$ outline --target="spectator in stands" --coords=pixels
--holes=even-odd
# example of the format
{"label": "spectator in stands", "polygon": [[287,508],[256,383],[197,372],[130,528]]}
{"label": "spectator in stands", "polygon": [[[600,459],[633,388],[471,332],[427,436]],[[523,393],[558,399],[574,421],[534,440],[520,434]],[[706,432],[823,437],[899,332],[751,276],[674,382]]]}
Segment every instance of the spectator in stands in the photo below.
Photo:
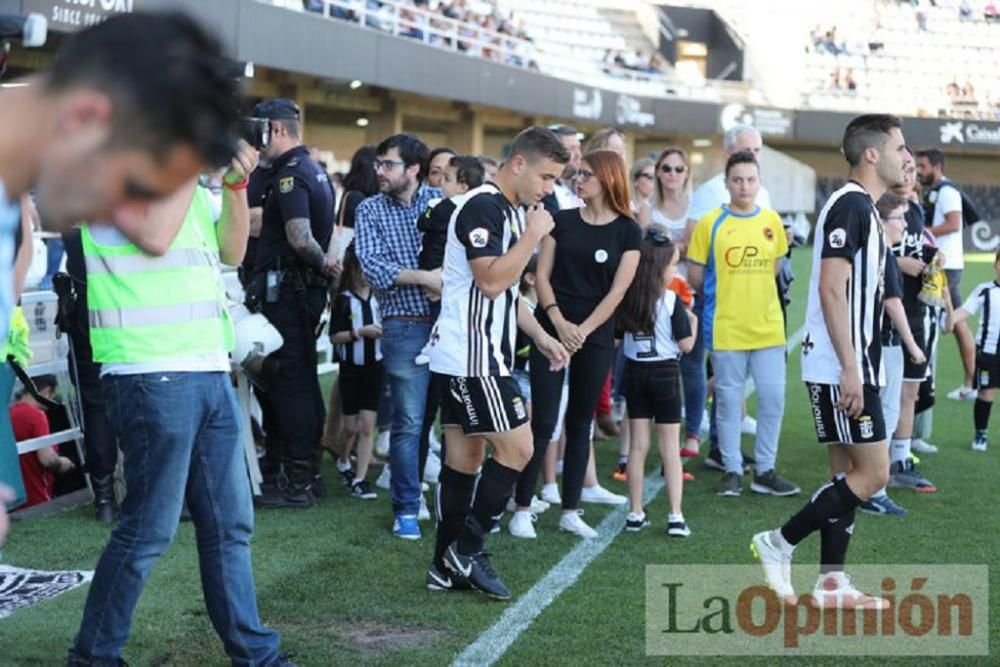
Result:
{"label": "spectator in stands", "polygon": [[443,177],[451,159],[458,155],[453,149],[446,147],[439,147],[432,150],[429,155],[426,179],[426,184],[430,187],[437,188],[441,188]]}
{"label": "spectator in stands", "polygon": [[421,238],[416,223],[418,216],[425,212],[431,199],[441,197],[442,192],[423,183],[429,152],[425,144],[412,134],[396,134],[385,139],[376,149],[378,157],[375,163],[380,193],[363,201],[356,210],[356,250],[365,276],[373,287],[380,306],[383,323],[382,353],[393,405],[393,419],[390,438],[390,468],[392,510],[395,516],[393,532],[399,539],[418,540],[421,536],[417,520],[422,496],[418,471],[419,440],[430,376],[427,366],[417,364],[416,360],[428,338],[431,328],[429,304],[424,289],[440,290],[440,273],[417,270]]}
{"label": "spectator in stands", "polygon": [[[701,218],[693,232],[688,251],[689,277],[693,288],[703,295],[705,319],[701,327],[715,372],[715,401],[717,410],[719,441],[725,473],[720,482],[718,496],[739,496],[742,492],[743,459],[739,450],[743,401],[748,377],[752,377],[757,389],[759,418],[755,444],[756,467],[751,490],[761,494],[784,496],[799,494],[799,487],[778,475],[775,470],[785,397],[786,342],[779,296],[774,284],[779,259],[787,253],[787,239],[779,214],[756,204],[760,170],[755,156],[750,150],[732,153],[727,162],[724,176],[731,202],[717,207]],[[751,259],[747,252],[750,247],[756,249]]]}
{"label": "spectator in stands", "polygon": [[989,0],[984,7],[983,13],[985,21],[989,22],[992,21],[1000,21],[1000,8],[994,0]]}
{"label": "spectator in stands", "polygon": [[[27,501],[19,507],[21,509],[52,500],[55,475],[65,474],[75,469],[75,465],[69,458],[59,455],[58,445],[53,445],[20,455],[20,465],[23,480],[27,494]],[[16,442],[20,442],[49,435],[50,429],[44,406],[28,391],[21,389],[17,395],[17,400],[10,408],[10,418]],[[54,375],[42,375],[33,380],[40,396],[50,400],[54,399],[57,383]]]}
{"label": "spectator in stands", "polygon": [[[687,272],[683,267],[683,258],[686,251],[690,184],[690,172],[686,153],[680,147],[668,147],[661,152],[655,165],[656,184],[652,198],[650,222],[664,226],[668,230],[682,260],[678,265],[678,274],[684,278]],[[645,224],[644,220],[639,220],[640,224]]]}
{"label": "spectator in stands", "polygon": [[[700,433],[707,397],[707,377],[705,363],[704,336],[698,335],[692,351],[681,358],[681,366],[683,389],[685,396],[685,421],[686,435],[684,447],[689,455],[696,455],[700,441]],[[692,195],[688,213],[688,225],[687,236],[688,242],[697,222],[713,209],[730,201],[730,195],[725,183],[725,173],[721,172],[697,188]],[[761,135],[757,129],[748,125],[737,125],[726,131],[723,140],[723,147],[727,158],[738,151],[749,150],[758,159],[763,145]],[[722,470],[721,454],[718,450],[716,440],[712,437],[712,450],[705,462],[710,466]],[[772,209],[769,193],[761,184],[756,195],[756,204],[763,209]],[[703,321],[703,299],[696,298],[693,310],[699,321]],[[745,464],[753,461],[750,457],[744,456]]]}
{"label": "spectator in stands", "polygon": [[610,150],[618,154],[623,160],[627,161],[626,146],[625,147],[624,135],[621,131],[613,127],[608,127],[597,131],[588,141],[582,150],[584,154],[599,150]]}
{"label": "spectator in stands", "polygon": [[927,18],[930,4],[928,0],[915,0],[914,2],[915,16],[917,23],[918,30],[924,32],[928,30]]}
{"label": "spectator in stands", "polygon": [[[936,239],[945,258],[943,267],[948,280],[948,287],[952,304],[963,304],[960,285],[964,268],[963,228],[963,198],[959,189],[944,174],[946,159],[944,153],[938,149],[928,149],[917,153],[917,171],[919,179],[924,188],[924,210],[927,229]],[[966,323],[960,322],[954,327],[954,333],[964,368],[964,384],[949,393],[948,397],[955,400],[973,400],[976,395],[973,379],[975,364],[975,347],[971,331]]]}
{"label": "spectator in stands", "polygon": [[968,0],[961,0],[958,10],[959,18],[961,21],[974,20],[974,15],[972,7]]}
{"label": "spectator in stands", "polygon": [[546,209],[553,215],[562,210],[573,208],[578,208],[584,204],[581,199],[576,193],[574,179],[581,160],[581,144],[578,132],[574,126],[559,124],[549,127],[559,138],[570,155],[570,159],[565,168],[561,177],[554,186],[552,193],[541,200]]}
{"label": "spectator in stands", "polygon": [[855,92],[858,86],[856,81],[854,77],[854,73],[852,68],[848,68],[845,73],[843,82],[842,87],[843,89],[851,92]]}

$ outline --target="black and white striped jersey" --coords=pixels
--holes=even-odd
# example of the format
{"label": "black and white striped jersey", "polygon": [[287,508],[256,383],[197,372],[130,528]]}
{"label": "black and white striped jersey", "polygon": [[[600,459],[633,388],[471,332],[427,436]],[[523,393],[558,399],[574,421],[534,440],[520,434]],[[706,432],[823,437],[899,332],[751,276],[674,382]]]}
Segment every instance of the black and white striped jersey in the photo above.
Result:
{"label": "black and white striped jersey", "polygon": [[625,331],[623,342],[624,355],[628,359],[641,362],[676,360],[682,355],[677,341],[691,336],[692,332],[686,310],[677,294],[670,290],[665,290],[663,295],[657,303],[654,318],[654,331],[647,333]]}
{"label": "black and white striped jersey", "polygon": [[524,211],[510,202],[494,184],[488,183],[471,191],[452,216],[449,226],[442,276],[441,312],[431,334],[430,368],[433,372],[458,377],[510,376],[516,349],[517,313],[519,296],[518,283],[514,283],[494,299],[490,299],[477,287],[469,261],[484,257],[498,257],[504,255],[524,233]]}
{"label": "black and white striped jersey", "polygon": [[[345,290],[335,297],[331,310],[330,335],[344,331],[357,330],[368,325],[381,325],[377,299],[373,293],[366,299],[349,290]],[[337,352],[341,363],[357,366],[366,366],[382,361],[381,343],[379,339],[367,338],[360,338],[352,342],[337,345]]]}
{"label": "black and white striped jersey", "polygon": [[850,337],[855,356],[855,362],[862,384],[881,387],[885,381],[881,360],[881,329],[884,309],[885,264],[887,251],[882,225],[870,194],[858,182],[850,181],[831,195],[820,213],[815,228],[813,263],[809,286],[805,334],[802,345],[802,377],[804,381],[825,384],[840,384],[841,365],[830,338],[820,300],[819,286],[821,266],[824,258],[846,258],[851,263],[851,272],[846,286]]}
{"label": "black and white striped jersey", "polygon": [[995,280],[980,284],[972,290],[962,307],[972,315],[979,315],[979,322],[975,339],[977,351],[984,354],[1000,355],[1000,282]]}

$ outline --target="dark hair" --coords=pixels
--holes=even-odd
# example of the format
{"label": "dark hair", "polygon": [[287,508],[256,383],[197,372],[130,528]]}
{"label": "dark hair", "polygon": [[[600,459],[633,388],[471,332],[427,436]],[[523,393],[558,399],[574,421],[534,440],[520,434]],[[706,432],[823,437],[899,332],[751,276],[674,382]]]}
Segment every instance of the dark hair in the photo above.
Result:
{"label": "dark hair", "polygon": [[449,154],[453,156],[457,156],[458,154],[456,151],[448,147],[438,147],[430,151],[427,160],[428,166],[438,155],[445,154]]}
{"label": "dark hair", "polygon": [[742,150],[734,153],[727,159],[725,170],[725,176],[728,178],[730,172],[733,167],[740,164],[752,164],[757,167],[758,173],[760,168],[759,163],[751,150]]}
{"label": "dark hair", "polygon": [[456,168],[456,172],[457,182],[467,185],[471,189],[478,188],[483,184],[485,177],[485,170],[482,163],[478,157],[470,155],[452,157],[448,165]]}
{"label": "dark hair", "polygon": [[664,226],[654,224],[647,228],[640,251],[640,257],[635,276],[622,301],[619,311],[619,320],[623,329],[634,334],[648,334],[653,332],[657,305],[666,288],[663,282],[663,275],[678,250],[670,238],[668,230]]}
{"label": "dark hair", "polygon": [[523,130],[516,135],[510,148],[509,157],[520,155],[530,162],[543,158],[547,158],[564,165],[568,163],[570,158],[568,151],[554,132],[546,128],[538,126],[533,126]]}
{"label": "dark hair", "polygon": [[531,256],[522,273],[519,285],[519,291],[521,294],[525,294],[531,286],[527,284],[526,277],[529,274],[535,274],[537,271],[537,254]]}
{"label": "dark hair", "polygon": [[425,178],[429,156],[429,150],[425,143],[413,134],[407,133],[399,133],[385,139],[375,148],[378,156],[384,155],[394,148],[399,150],[400,160],[404,162],[405,166],[420,165],[420,170],[417,179],[421,181]]}
{"label": "dark hair", "polygon": [[606,205],[620,215],[629,218],[634,218],[631,210],[629,192],[629,184],[625,162],[619,154],[613,151],[604,149],[590,152],[583,156],[582,161],[587,163],[592,169],[594,176],[601,183]]}
{"label": "dark hair", "polygon": [[353,241],[345,250],[345,252],[342,263],[342,271],[337,284],[337,293],[341,293],[345,291],[357,291],[357,289],[365,284],[366,280],[363,273],[360,262],[357,256]]}
{"label": "dark hair", "polygon": [[375,195],[378,191],[378,182],[374,167],[374,163],[377,156],[375,146],[367,145],[358,149],[352,157],[349,172],[343,179],[344,192],[357,191],[367,197]]}
{"label": "dark hair", "polygon": [[[47,389],[55,390],[58,386],[58,382],[56,376],[52,374],[43,374],[33,378],[33,382],[36,389],[40,393]],[[15,398],[19,400],[30,393],[27,388],[22,386],[15,394]]]}
{"label": "dark hair", "polygon": [[151,151],[154,157],[161,158],[177,144],[189,144],[205,163],[215,166],[227,164],[235,153],[237,120],[239,116],[237,80],[232,76],[232,63],[223,56],[219,42],[189,17],[179,12],[138,12],[116,16],[70,37],[57,53],[43,76],[42,85],[45,93],[58,94],[79,87],[92,87],[107,95],[113,104],[113,124],[112,145],[133,147]]}
{"label": "dark hair", "polygon": [[936,148],[932,148],[930,149],[922,150],[917,153],[917,157],[927,159],[932,167],[940,166],[943,170],[946,163],[946,158],[944,152]]}
{"label": "dark hair", "polygon": [[558,136],[574,136],[578,134],[578,132],[576,128],[572,126],[564,124],[554,124],[547,127],[550,130]]}
{"label": "dark hair", "polygon": [[842,151],[850,166],[855,167],[860,165],[863,157],[864,151],[870,148],[882,149],[891,130],[901,128],[903,123],[900,118],[894,115],[886,114],[866,114],[854,118],[846,127],[842,143]]}
{"label": "dark hair", "polygon": [[884,222],[890,213],[898,208],[909,205],[909,201],[903,197],[890,191],[886,191],[880,198],[876,204],[877,211]]}

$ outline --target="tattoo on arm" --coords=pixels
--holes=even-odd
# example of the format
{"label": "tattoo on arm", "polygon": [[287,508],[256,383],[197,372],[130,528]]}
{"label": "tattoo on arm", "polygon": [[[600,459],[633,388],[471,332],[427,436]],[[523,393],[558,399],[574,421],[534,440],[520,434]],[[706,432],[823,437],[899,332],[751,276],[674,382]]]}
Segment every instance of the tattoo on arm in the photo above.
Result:
{"label": "tattoo on arm", "polygon": [[312,268],[322,271],[324,264],[325,254],[320,246],[311,233],[310,221],[305,218],[296,218],[285,222],[286,236],[290,245],[304,262]]}

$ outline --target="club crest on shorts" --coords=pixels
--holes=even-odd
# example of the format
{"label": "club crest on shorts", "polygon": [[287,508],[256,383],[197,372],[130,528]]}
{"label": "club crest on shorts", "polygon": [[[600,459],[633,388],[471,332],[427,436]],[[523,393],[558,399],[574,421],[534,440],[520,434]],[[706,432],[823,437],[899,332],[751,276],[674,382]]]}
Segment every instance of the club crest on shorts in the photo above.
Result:
{"label": "club crest on shorts", "polygon": [[515,413],[518,419],[526,419],[527,415],[525,406],[521,398],[515,396],[512,400],[512,405]]}
{"label": "club crest on shorts", "polygon": [[862,415],[859,419],[859,432],[862,438],[869,439],[873,437],[874,433],[874,424],[872,418],[868,415]]}
{"label": "club crest on shorts", "polygon": [[828,239],[831,248],[843,248],[846,244],[846,230],[838,228],[830,232]]}
{"label": "club crest on shorts", "polygon": [[481,228],[476,228],[469,232],[468,238],[471,246],[480,249],[486,247],[489,241],[490,234],[488,230],[480,227]]}
{"label": "club crest on shorts", "polygon": [[598,249],[594,254],[594,258],[597,263],[602,264],[607,261],[609,256],[607,251],[603,249]]}

